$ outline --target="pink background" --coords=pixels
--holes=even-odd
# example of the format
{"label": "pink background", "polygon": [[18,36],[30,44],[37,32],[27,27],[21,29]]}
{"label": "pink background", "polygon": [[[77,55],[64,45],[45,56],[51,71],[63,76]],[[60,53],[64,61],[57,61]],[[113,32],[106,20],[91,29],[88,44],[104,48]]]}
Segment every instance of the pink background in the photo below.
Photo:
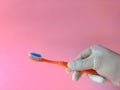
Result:
{"label": "pink background", "polygon": [[72,60],[83,50],[94,44],[101,44],[119,53],[120,53],[120,0],[0,0],[0,90],[69,90],[111,90],[118,90],[120,89],[110,84],[98,84],[90,81],[85,75],[77,82],[71,81],[71,74],[66,74],[65,69],[58,66],[50,65],[52,64],[40,63],[34,62],[30,60],[27,55],[29,51],[35,51],[43,54],[45,58],[54,59],[62,59],[68,61]]}

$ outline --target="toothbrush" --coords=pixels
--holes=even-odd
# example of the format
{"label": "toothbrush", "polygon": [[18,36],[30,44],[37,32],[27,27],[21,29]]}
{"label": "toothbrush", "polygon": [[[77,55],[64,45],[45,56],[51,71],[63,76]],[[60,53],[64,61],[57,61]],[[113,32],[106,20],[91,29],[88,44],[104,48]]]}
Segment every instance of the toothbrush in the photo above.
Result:
{"label": "toothbrush", "polygon": [[[30,59],[38,62],[44,62],[54,64],[65,67],[66,68],[68,68],[67,63],[68,65],[68,62],[62,61],[56,61],[43,58],[42,55],[34,52],[30,52],[29,55]],[[84,74],[84,72],[88,74],[99,75],[96,71],[92,69],[87,69],[89,70],[83,70],[79,72],[83,72]]]}

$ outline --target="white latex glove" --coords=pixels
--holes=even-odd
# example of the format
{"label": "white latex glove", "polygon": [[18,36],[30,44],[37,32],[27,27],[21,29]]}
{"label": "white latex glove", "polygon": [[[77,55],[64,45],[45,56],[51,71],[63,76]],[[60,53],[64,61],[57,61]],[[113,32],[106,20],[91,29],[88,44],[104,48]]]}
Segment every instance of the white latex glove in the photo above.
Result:
{"label": "white latex glove", "polygon": [[88,75],[88,77],[92,80],[96,82],[100,82],[101,83],[105,81],[109,81],[115,85],[120,86],[120,55],[102,46],[97,45],[93,45],[95,46],[92,46],[83,52],[79,55],[78,56],[75,60],[76,61],[72,61],[68,63],[68,65],[69,69],[67,70],[71,70],[68,72],[74,71],[73,76],[72,74],[72,79],[74,80],[78,80],[82,74],[81,72],[77,72],[80,70],[93,69],[100,75]]}

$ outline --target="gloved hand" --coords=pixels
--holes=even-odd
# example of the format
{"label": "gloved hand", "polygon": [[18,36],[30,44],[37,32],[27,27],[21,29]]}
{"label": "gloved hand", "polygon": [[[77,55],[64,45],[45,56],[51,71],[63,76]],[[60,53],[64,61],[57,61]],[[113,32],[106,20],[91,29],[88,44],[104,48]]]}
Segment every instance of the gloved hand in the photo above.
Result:
{"label": "gloved hand", "polygon": [[[120,55],[102,46],[97,45],[93,45],[95,46],[92,46],[84,51],[79,55],[78,56],[75,60],[68,63],[68,65],[69,69],[67,69],[71,72],[72,71],[74,72],[72,76],[73,81],[74,80],[78,80],[82,74],[82,73],[78,71],[80,70],[93,69],[100,75],[90,75],[89,73],[88,77],[92,80],[98,82],[109,81],[115,85],[120,86]],[[103,81],[100,81],[101,80]]]}

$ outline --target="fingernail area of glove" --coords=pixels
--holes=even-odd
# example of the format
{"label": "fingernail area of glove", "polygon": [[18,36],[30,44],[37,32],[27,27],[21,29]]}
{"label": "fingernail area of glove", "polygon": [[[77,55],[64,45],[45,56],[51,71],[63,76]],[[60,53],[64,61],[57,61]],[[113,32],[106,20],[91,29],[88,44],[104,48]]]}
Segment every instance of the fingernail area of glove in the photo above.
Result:
{"label": "fingernail area of glove", "polygon": [[72,70],[76,70],[76,63],[73,61],[72,61],[68,63],[68,67]]}

